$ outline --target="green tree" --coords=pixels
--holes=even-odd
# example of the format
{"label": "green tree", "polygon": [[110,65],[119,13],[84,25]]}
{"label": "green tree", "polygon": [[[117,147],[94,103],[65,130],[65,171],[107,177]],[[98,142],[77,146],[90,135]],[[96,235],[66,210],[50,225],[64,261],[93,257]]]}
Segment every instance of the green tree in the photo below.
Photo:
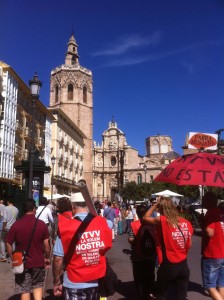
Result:
{"label": "green tree", "polygon": [[[199,190],[198,186],[178,186],[173,184],[162,182],[154,182],[150,183],[142,183],[138,185],[134,182],[129,182],[123,187],[121,191],[121,195],[124,200],[129,200],[140,201],[144,199],[145,198],[150,199],[152,194],[159,192],[160,192],[167,189],[172,191],[183,195],[188,198],[194,199],[198,199],[199,197]],[[224,193],[223,189],[221,189],[215,188],[216,192],[220,194],[220,199],[224,199]]]}
{"label": "green tree", "polygon": [[136,182],[132,181],[134,182],[130,182],[126,183],[126,184],[121,190],[121,196],[123,199],[124,200],[128,200],[132,199],[137,192],[137,186]]}

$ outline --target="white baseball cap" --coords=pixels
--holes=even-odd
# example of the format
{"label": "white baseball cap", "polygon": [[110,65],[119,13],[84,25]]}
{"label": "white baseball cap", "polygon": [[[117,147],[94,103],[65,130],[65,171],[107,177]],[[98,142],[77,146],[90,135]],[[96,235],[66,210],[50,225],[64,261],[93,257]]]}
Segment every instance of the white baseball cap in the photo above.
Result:
{"label": "white baseball cap", "polygon": [[70,201],[73,202],[85,202],[85,198],[84,200],[82,193],[80,192],[76,193],[75,192],[72,196],[71,194]]}

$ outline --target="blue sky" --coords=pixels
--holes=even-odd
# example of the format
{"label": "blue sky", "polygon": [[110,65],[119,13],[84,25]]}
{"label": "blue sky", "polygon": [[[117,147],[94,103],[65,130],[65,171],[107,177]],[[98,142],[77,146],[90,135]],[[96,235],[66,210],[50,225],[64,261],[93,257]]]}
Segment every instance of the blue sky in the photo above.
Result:
{"label": "blue sky", "polygon": [[94,140],[101,143],[101,136],[113,116],[119,127],[126,135],[128,144],[137,149],[141,155],[145,155],[145,138],[157,134],[172,136],[174,150],[182,154],[182,148],[189,131],[211,133],[224,126],[224,0],[92,0],[28,0],[0,0],[0,59],[12,66],[27,84],[36,70],[43,83],[40,96],[43,103],[48,107],[49,101],[49,91],[50,71],[57,66],[63,64],[68,41],[73,28],[78,47],[80,64],[93,72],[94,92]]}

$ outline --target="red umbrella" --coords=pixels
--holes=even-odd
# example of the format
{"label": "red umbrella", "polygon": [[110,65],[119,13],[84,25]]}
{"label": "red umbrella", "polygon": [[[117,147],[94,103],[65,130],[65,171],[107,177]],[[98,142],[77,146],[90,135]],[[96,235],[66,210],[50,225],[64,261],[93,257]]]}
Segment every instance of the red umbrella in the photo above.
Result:
{"label": "red umbrella", "polygon": [[179,185],[194,185],[211,186],[224,187],[224,157],[220,156],[220,155],[203,152],[199,152],[194,154],[184,155],[178,158],[168,165],[155,179],[155,181],[167,182]]}

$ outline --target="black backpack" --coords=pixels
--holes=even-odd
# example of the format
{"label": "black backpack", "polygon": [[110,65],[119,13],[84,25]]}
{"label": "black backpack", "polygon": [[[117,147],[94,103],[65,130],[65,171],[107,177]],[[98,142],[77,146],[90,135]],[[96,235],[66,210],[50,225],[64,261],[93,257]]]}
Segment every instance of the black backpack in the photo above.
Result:
{"label": "black backpack", "polygon": [[141,225],[141,226],[134,240],[133,247],[133,254],[135,258],[155,261],[157,256],[156,250],[155,235],[155,231],[154,226],[150,225]]}

